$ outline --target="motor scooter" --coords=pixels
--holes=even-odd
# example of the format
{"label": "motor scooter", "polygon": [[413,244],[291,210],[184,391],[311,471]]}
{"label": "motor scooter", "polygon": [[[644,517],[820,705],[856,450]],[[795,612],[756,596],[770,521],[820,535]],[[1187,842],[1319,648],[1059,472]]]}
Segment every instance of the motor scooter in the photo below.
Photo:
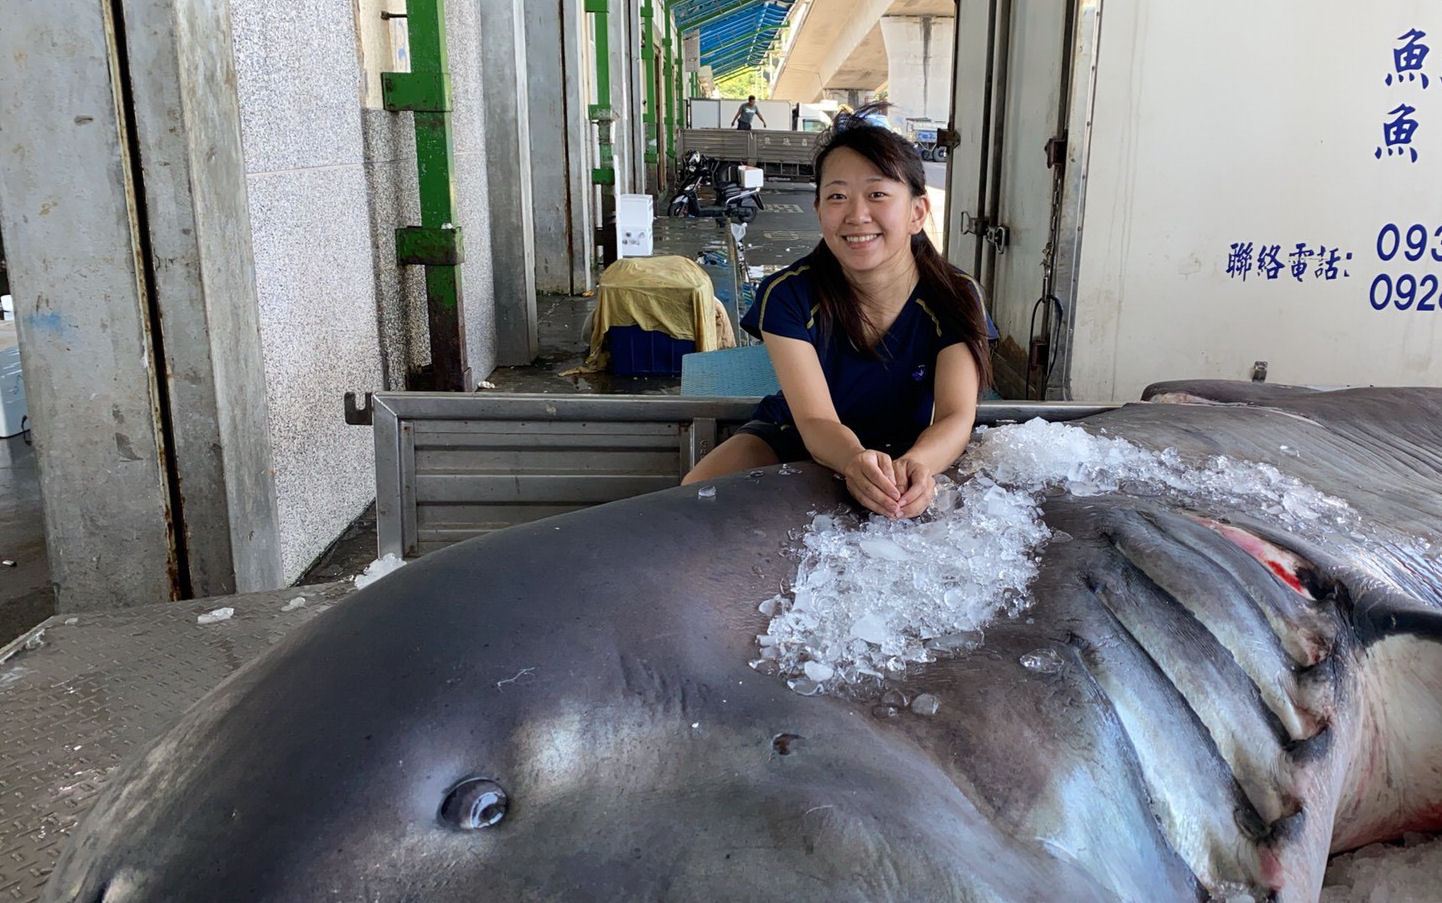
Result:
{"label": "motor scooter", "polygon": [[[724,177],[721,162],[693,150],[686,155],[681,172],[678,177],[678,187],[668,204],[668,214],[672,216],[719,217],[742,223],[750,223],[764,206],[759,188],[744,189],[732,179]],[[714,190],[714,204],[701,203],[701,190],[709,186]]]}

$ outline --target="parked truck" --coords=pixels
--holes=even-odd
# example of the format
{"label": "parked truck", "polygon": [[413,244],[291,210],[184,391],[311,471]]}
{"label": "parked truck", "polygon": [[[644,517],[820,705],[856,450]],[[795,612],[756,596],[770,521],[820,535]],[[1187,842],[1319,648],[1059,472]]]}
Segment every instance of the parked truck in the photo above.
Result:
{"label": "parked truck", "polygon": [[763,170],[768,179],[809,179],[813,176],[811,163],[816,147],[818,134],[830,126],[834,105],[810,103],[799,104],[784,100],[757,101],[762,127],[748,131],[735,128],[730,122],[741,101],[733,99],[694,98],[688,101],[688,127],[681,131],[679,150],[683,156],[693,150],[727,164],[755,166]]}
{"label": "parked truck", "polygon": [[743,130],[722,128],[689,128],[682,130],[678,150],[683,157],[693,150],[728,165],[747,165],[762,169],[767,179],[809,180],[813,175],[812,161],[820,132],[764,129]]}

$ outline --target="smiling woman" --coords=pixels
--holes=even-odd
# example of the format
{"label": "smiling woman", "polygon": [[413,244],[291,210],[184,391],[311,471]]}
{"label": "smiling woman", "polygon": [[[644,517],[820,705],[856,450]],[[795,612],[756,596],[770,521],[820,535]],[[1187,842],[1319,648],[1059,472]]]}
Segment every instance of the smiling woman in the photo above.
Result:
{"label": "smiling woman", "polygon": [[934,492],[934,476],[956,461],[969,439],[980,390],[991,383],[986,321],[978,283],[945,262],[923,230],[930,208],[920,156],[900,135],[867,120],[879,107],[864,107],[838,121],[819,143],[815,206],[823,239],[808,256],[765,280],[741,325],[765,341],[783,391],[761,401],[752,420],[708,455],[684,479],[688,484],[752,467],[811,458],[844,476],[854,499],[872,511],[892,518],[916,516],[928,506]]}

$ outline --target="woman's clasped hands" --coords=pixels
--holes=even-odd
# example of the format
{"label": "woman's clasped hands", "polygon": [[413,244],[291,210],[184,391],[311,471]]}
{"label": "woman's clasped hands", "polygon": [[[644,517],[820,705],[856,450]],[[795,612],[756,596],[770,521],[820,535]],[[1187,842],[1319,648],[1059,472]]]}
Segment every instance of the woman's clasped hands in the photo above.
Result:
{"label": "woman's clasped hands", "polygon": [[924,462],[904,455],[895,459],[881,451],[866,449],[853,456],[842,470],[849,491],[858,502],[873,512],[893,519],[915,517],[924,511],[932,501],[935,491],[934,475]]}

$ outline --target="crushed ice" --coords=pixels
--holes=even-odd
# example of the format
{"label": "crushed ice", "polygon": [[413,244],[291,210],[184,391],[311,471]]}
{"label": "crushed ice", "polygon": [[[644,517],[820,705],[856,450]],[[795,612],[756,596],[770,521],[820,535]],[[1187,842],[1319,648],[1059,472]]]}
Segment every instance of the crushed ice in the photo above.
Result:
{"label": "crushed ice", "polygon": [[926,717],[934,716],[940,710],[940,702],[939,698],[932,694],[924,693],[917,696],[912,702],[910,707],[913,712],[919,715]]}
{"label": "crushed ice", "polygon": [[1049,648],[1044,648],[1023,655],[1020,659],[1021,665],[1031,671],[1048,674],[1056,674],[1062,672],[1064,665],[1062,659],[1055,649]]}
{"label": "crushed ice", "polygon": [[230,607],[221,607],[200,615],[196,619],[198,625],[207,625],[229,620],[234,614],[234,608]]}
{"label": "crushed ice", "polygon": [[[760,657],[750,664],[759,671],[784,675],[792,689],[806,696],[839,685],[902,672],[911,664],[977,648],[987,625],[1000,616],[1015,617],[1029,605],[1028,588],[1038,570],[1036,552],[1046,541],[1070,541],[1070,536],[1052,533],[1040,518],[1044,493],[1059,490],[1081,497],[1123,491],[1192,503],[1209,502],[1238,507],[1291,526],[1333,519],[1347,512],[1347,506],[1269,465],[1218,457],[1187,461],[1174,449],[1154,452],[1123,439],[1094,434],[1076,426],[1035,420],[1019,425],[980,430],[959,464],[960,484],[939,475],[935,501],[923,519],[894,521],[874,516],[862,522],[851,513],[817,514],[800,534],[800,565],[789,594],[777,595],[758,606],[771,620],[758,641]],[[1025,657],[1023,666],[1042,673],[1060,671],[1061,659],[1041,652]]]}
{"label": "crushed ice", "polygon": [[388,553],[382,557],[371,562],[362,573],[354,578],[356,589],[362,589],[405,565],[405,561],[394,553]]}
{"label": "crushed ice", "polygon": [[1366,846],[1350,853],[1333,857],[1326,872],[1320,898],[1321,903],[1361,903],[1386,900],[1399,901],[1436,899],[1437,876],[1442,873],[1442,838],[1408,832],[1400,845],[1383,843]]}

